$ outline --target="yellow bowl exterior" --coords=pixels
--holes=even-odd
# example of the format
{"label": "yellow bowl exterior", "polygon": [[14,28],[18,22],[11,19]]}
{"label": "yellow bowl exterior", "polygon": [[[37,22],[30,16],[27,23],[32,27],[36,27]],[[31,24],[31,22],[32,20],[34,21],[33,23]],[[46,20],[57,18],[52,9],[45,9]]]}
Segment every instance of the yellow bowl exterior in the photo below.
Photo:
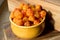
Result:
{"label": "yellow bowl exterior", "polygon": [[29,27],[31,26],[25,27],[27,26],[19,26],[14,23],[11,19],[10,17],[11,27],[12,31],[17,37],[26,39],[27,38],[28,39],[36,37],[41,34],[41,33],[44,29],[45,26],[44,23],[45,18],[43,18],[43,21],[39,24],[35,26]]}
{"label": "yellow bowl exterior", "polygon": [[[41,26],[34,27],[30,28],[24,28],[18,27],[15,25],[11,23],[11,28],[13,33],[17,36],[21,38],[33,38],[37,36],[43,31],[44,27],[42,24],[43,24],[42,22]],[[23,25],[23,27],[24,27],[24,26]]]}

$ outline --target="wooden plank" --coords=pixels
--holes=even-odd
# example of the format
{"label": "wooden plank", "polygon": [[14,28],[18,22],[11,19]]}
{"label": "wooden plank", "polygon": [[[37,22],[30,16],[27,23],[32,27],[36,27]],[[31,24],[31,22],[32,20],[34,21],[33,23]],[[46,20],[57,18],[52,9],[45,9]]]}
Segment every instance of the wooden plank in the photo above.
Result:
{"label": "wooden plank", "polygon": [[44,0],[47,2],[53,3],[54,4],[60,6],[60,0]]}
{"label": "wooden plank", "polygon": [[3,9],[4,9],[6,4],[7,4],[7,1],[5,0],[4,1],[0,7],[0,15],[2,13]]}

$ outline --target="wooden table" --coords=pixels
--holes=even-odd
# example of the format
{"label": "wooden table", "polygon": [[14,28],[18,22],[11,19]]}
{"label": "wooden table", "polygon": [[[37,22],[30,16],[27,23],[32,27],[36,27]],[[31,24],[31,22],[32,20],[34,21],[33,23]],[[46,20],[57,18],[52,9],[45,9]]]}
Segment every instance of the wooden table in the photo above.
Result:
{"label": "wooden table", "polygon": [[[60,32],[57,31],[55,30],[54,29],[53,27],[56,27],[54,26],[50,23],[49,20],[52,21],[50,19],[48,20],[46,19],[46,23],[47,23],[44,31],[43,34],[41,34],[41,36],[39,36],[36,38],[30,40],[53,40],[51,38],[56,38],[56,37],[60,36]],[[9,17],[9,14],[10,14],[8,10],[8,8],[7,5],[4,6],[5,7],[3,11],[2,14],[0,14],[0,17],[1,19],[0,19],[0,25],[1,27],[0,27],[0,40],[5,40],[5,36],[4,36],[5,35],[2,28],[4,26],[4,24],[6,24],[6,22],[9,22],[9,18],[8,17]],[[54,19],[56,21],[56,23],[60,22],[59,18],[60,18],[60,16],[57,15],[60,15],[59,13],[60,13],[60,9],[59,9],[60,7],[57,6],[56,7],[58,7],[57,9],[58,11],[56,12],[56,10],[54,11],[54,9],[52,10],[50,8],[47,9],[50,10],[53,13],[53,16],[51,18],[53,17],[53,18],[56,18],[57,17],[58,18],[58,21],[56,21],[56,19]],[[49,14],[47,16],[48,19],[51,15],[49,16]],[[47,8],[45,8],[45,7],[48,7],[48,6],[46,6],[44,7],[46,10]],[[60,39],[60,37],[57,40],[59,40]],[[53,6],[55,6],[54,4]],[[51,7],[50,5],[49,7]],[[52,4],[49,4],[52,5]],[[41,5],[44,6],[44,5]],[[56,16],[54,17],[54,16]],[[47,24],[49,24],[47,25]],[[27,1],[26,1],[27,2]],[[30,2],[31,2],[31,1]],[[36,3],[36,2],[35,2]],[[13,4],[12,5],[13,5]],[[56,9],[56,8],[55,8]],[[50,12],[49,12],[50,13]],[[59,25],[60,26],[60,25]],[[10,39],[9,40],[10,40]],[[16,40],[16,39],[15,40]]]}

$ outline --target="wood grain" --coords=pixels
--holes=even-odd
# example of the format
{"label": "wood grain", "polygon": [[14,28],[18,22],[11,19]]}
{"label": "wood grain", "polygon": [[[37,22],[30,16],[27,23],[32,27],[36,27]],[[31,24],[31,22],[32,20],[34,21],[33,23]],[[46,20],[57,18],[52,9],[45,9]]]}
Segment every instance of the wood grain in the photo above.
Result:
{"label": "wood grain", "polygon": [[4,1],[0,7],[0,15],[2,13],[3,9],[4,9],[6,4],[7,4],[7,1],[5,0]]}

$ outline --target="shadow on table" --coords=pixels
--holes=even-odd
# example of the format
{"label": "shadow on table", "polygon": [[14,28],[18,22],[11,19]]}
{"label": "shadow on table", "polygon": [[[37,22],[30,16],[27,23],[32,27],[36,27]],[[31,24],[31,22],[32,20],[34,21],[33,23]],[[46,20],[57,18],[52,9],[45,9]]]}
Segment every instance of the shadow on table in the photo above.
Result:
{"label": "shadow on table", "polygon": [[45,28],[41,35],[40,35],[37,37],[43,36],[53,31],[54,31],[54,22],[55,24],[53,17],[52,19],[52,14],[49,10],[46,15],[45,24]]}
{"label": "shadow on table", "polygon": [[55,23],[52,17],[52,14],[49,10],[46,15],[45,24],[45,28],[43,32],[41,33],[43,34],[41,34],[33,40],[37,40],[36,39],[38,40],[42,38],[44,38],[45,35],[53,31],[54,31],[54,23]]}
{"label": "shadow on table", "polygon": [[54,29],[54,24],[55,22],[53,18],[52,19],[52,14],[49,10],[46,15],[45,24],[45,28],[41,35],[39,36],[42,36],[48,33],[53,31]]}

